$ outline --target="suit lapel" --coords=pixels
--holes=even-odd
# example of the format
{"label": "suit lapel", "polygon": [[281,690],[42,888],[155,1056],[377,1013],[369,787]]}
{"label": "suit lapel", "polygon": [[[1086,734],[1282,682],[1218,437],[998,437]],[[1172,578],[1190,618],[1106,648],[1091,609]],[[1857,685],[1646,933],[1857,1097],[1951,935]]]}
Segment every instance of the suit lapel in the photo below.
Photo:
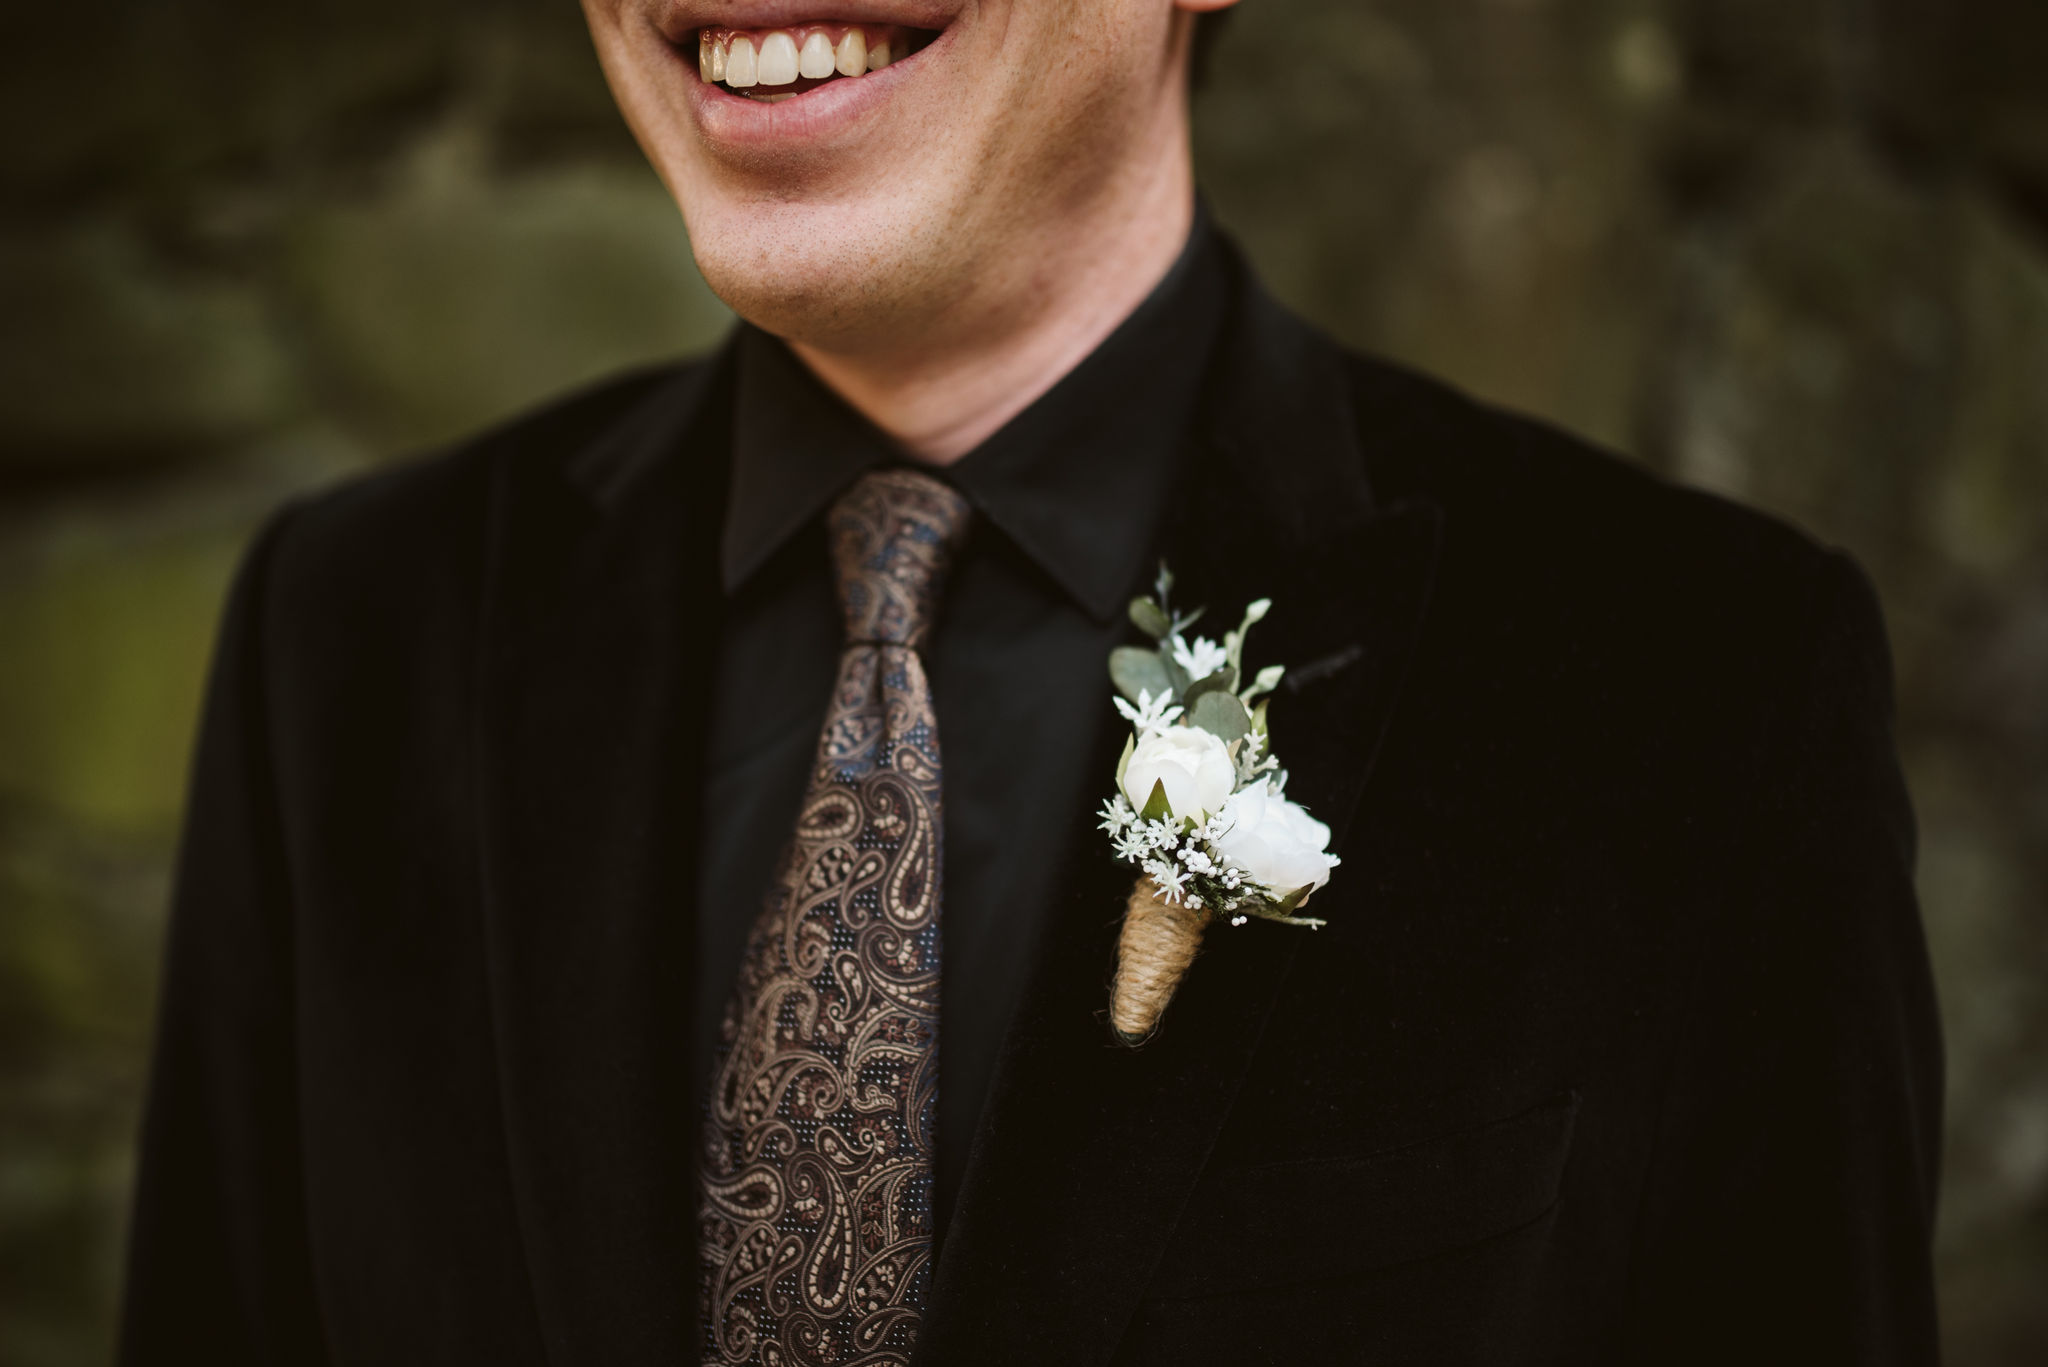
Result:
{"label": "suit lapel", "polygon": [[[1241,928],[1215,927],[1153,1040],[1135,1051],[1114,1046],[1105,1018],[1119,916],[1133,873],[1112,859],[1092,817],[1078,812],[1070,861],[1029,988],[1009,1034],[942,1252],[916,1363],[1107,1362],[1172,1231],[1262,1039],[1275,998],[1312,932],[1255,921]],[[1271,709],[1277,749],[1291,767],[1289,794],[1331,825],[1340,850],[1401,689],[1431,587],[1441,523],[1432,505],[1378,506],[1368,489],[1343,358],[1328,343],[1270,302],[1236,262],[1235,302],[1213,370],[1202,437],[1175,499],[1162,547],[1180,582],[1179,601],[1210,604],[1219,636],[1251,596],[1271,595],[1277,606],[1253,636],[1253,659],[1306,667]],[[1105,788],[1123,733],[1105,723],[1094,744]],[[1331,914],[1368,914],[1333,888],[1323,895]]]}
{"label": "suit lapel", "polygon": [[[725,474],[724,364],[714,361],[661,382],[599,441],[566,463],[543,448],[504,462],[499,475],[480,691],[483,855],[491,991],[512,1188],[542,1337],[553,1361],[684,1361],[693,1337],[693,1101],[688,1084],[692,936],[688,919],[688,844],[697,826],[697,780],[706,670],[691,637],[716,631],[716,552]],[[678,444],[706,453],[697,461],[673,458]]]}

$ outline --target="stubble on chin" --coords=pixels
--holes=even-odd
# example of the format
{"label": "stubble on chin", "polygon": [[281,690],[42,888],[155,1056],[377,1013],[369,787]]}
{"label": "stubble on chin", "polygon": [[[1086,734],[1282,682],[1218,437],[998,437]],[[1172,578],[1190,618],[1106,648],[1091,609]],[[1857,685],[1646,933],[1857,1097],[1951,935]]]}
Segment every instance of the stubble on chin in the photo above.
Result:
{"label": "stubble on chin", "polygon": [[948,233],[946,219],[912,200],[907,204],[773,203],[733,208],[721,205],[692,224],[692,247],[706,283],[737,315],[775,335],[836,350],[901,331],[943,310],[954,280],[971,271],[963,233]]}
{"label": "stubble on chin", "polygon": [[921,350],[1018,322],[1055,272],[1061,227],[1081,217],[1062,208],[1071,192],[1021,148],[995,148],[934,169],[924,181],[851,203],[772,201],[736,209],[719,204],[691,227],[699,269],[714,292],[739,316],[776,335],[835,353],[881,356],[893,350]]}

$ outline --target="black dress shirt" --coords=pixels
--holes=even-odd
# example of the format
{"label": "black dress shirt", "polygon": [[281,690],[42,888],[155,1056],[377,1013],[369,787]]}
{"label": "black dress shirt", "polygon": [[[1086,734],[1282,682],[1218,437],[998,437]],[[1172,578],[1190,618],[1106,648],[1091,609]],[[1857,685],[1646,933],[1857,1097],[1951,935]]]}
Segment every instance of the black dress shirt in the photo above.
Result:
{"label": "black dress shirt", "polygon": [[[1092,806],[1108,795],[1110,775],[1085,771],[1090,739],[1109,704],[1106,654],[1127,637],[1126,602],[1151,576],[1148,551],[1189,431],[1200,376],[1222,312],[1225,280],[1211,230],[1199,220],[1180,259],[1145,303],[1077,369],[973,451],[938,474],[971,499],[977,518],[952,574],[926,660],[935,700],[943,765],[943,956],[935,1215],[942,1234],[1006,1025],[1015,1006],[1079,803]],[[697,913],[698,981],[694,1076],[704,1084],[736,969],[801,800],[843,642],[822,512],[864,470],[904,459],[891,442],[834,396],[777,339],[749,327],[739,341],[731,491],[720,555],[728,609],[720,634],[706,764]]]}

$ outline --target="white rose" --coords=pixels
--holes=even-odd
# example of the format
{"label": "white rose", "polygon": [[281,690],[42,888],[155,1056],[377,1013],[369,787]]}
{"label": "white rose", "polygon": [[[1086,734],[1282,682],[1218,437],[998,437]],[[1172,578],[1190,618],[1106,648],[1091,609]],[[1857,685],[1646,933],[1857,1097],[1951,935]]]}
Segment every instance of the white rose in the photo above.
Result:
{"label": "white rose", "polygon": [[1216,825],[1223,828],[1212,844],[1225,860],[1276,892],[1286,894],[1298,888],[1318,889],[1329,881],[1331,867],[1338,861],[1326,852],[1332,834],[1328,826],[1312,817],[1303,807],[1272,792],[1268,780],[1263,779],[1230,797],[1218,815]]}
{"label": "white rose", "polygon": [[1162,783],[1174,819],[1203,821],[1227,800],[1235,781],[1235,770],[1225,744],[1212,733],[1198,728],[1175,725],[1147,734],[1138,741],[1125,769],[1124,794],[1134,807],[1142,812],[1156,783]]}

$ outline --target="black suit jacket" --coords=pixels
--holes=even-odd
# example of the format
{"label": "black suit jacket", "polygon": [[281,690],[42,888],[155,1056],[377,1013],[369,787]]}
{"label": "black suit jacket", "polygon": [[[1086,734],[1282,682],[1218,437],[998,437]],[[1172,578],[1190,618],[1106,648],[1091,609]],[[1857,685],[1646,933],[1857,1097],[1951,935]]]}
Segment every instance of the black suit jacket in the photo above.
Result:
{"label": "black suit jacket", "polygon": [[[1766,518],[1667,484],[1548,430],[1338,349],[1272,304],[1236,265],[1232,314],[1163,547],[1193,603],[1275,598],[1259,652],[1295,667],[1271,713],[1296,796],[1331,824],[1344,864],[1315,907],[1328,929],[1217,928],[1153,1042],[1114,1048],[1103,1014],[1127,870],[1091,832],[1066,872],[946,1231],[918,1364],[1932,1362],[1930,1262],[1941,1081],[1935,1010],[1910,880],[1914,830],[1892,747],[1889,665],[1876,601],[1853,565]],[[226,615],[190,798],[135,1214],[123,1362],[677,1364],[694,1358],[690,872],[728,439],[729,367],[718,359],[619,380],[424,461],[299,502],[273,520],[248,555]],[[1098,768],[1107,784],[1122,735],[1105,699]]]}

